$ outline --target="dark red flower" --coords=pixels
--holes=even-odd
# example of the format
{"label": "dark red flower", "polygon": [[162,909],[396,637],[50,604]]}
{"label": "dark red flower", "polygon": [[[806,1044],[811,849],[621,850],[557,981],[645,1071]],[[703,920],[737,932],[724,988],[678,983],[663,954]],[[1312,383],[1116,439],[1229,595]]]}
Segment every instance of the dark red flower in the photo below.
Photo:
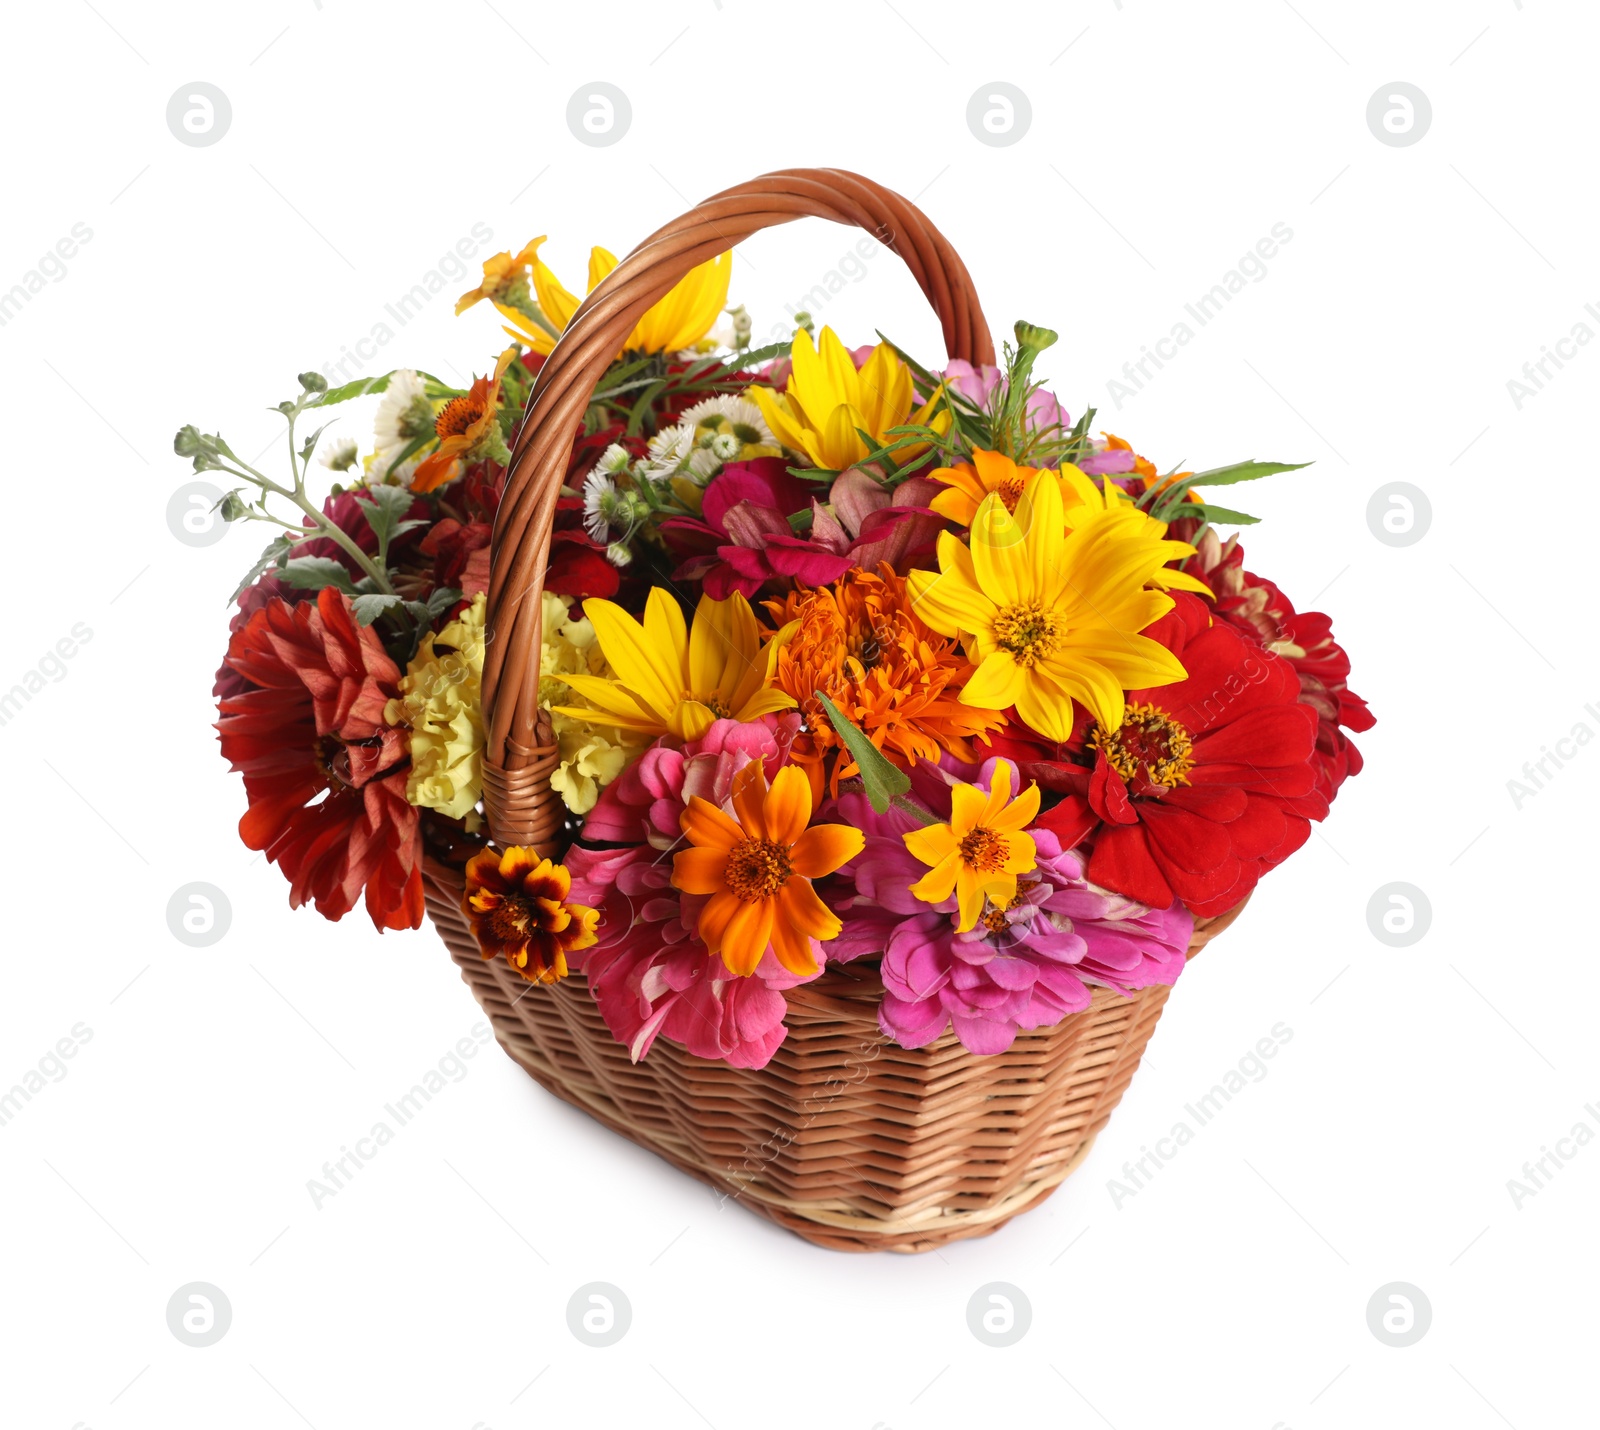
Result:
{"label": "dark red flower", "polygon": [[277,596],[267,599],[231,638],[226,664],[247,686],[220,699],[218,728],[223,754],[244,778],[249,807],[238,826],[245,846],[265,852],[290,880],[292,908],[311,901],[325,917],[338,921],[365,889],[366,909],[378,929],[418,927],[423,913],[418,809],[405,799],[409,757],[407,733],[384,720],[384,707],[398,692],[399,671],[370,629],[357,625],[348,598],[329,586],[312,601],[291,605]]}
{"label": "dark red flower", "polygon": [[[1194,569],[1216,592],[1216,614],[1270,652],[1288,661],[1300,679],[1300,700],[1316,711],[1319,721],[1315,763],[1319,790],[1330,802],[1345,779],[1363,769],[1363,758],[1344,730],[1363,732],[1376,724],[1366,702],[1347,688],[1351,665],[1348,655],[1332,636],[1330,617],[1320,612],[1297,612],[1288,597],[1271,581],[1243,569],[1244,554],[1235,535],[1223,544],[1210,528],[1200,536]],[[1192,520],[1174,524],[1171,534],[1182,541],[1194,538],[1180,528],[1197,525]]]}
{"label": "dark red flower", "polygon": [[1084,729],[1082,751],[1093,767],[1067,766],[1050,783],[1068,793],[1037,821],[1071,847],[1094,835],[1087,873],[1092,882],[1159,909],[1179,898],[1196,916],[1217,916],[1242,901],[1263,874],[1306,842],[1310,821],[1323,819],[1328,809],[1313,763],[1317,734],[1317,713],[1299,699],[1299,682],[1290,663],[1258,647],[1225,622],[1213,622],[1206,602],[1178,591],[1174,609],[1143,633],[1171,648],[1189,673],[1184,681],[1166,687],[1128,692],[1126,721],[1114,734],[1091,725]]}
{"label": "dark red flower", "polygon": [[439,587],[459,589],[467,600],[488,589],[489,549],[493,530],[489,522],[472,522],[465,524],[447,516],[435,524],[424,536],[419,546],[420,552],[434,558],[433,581]]}
{"label": "dark red flower", "polygon": [[[378,549],[378,541],[369,524],[359,498],[369,500],[361,490],[347,489],[329,496],[323,504],[323,513],[368,555],[375,555]],[[299,543],[292,552],[295,557],[328,557],[338,561],[357,579],[366,574],[344,548],[330,537],[319,537]],[[412,547],[420,543],[424,528],[416,527],[401,534],[390,543],[389,556],[391,564],[398,564]],[[433,512],[429,504],[419,497],[414,500],[402,520],[432,521]],[[303,525],[309,527],[313,524],[308,518]]]}

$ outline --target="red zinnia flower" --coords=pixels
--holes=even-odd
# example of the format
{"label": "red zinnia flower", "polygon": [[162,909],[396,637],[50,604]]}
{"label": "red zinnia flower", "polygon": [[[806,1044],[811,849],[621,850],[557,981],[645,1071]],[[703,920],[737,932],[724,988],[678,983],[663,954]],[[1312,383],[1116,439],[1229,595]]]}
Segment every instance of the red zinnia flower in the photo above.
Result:
{"label": "red zinnia flower", "polygon": [[1065,799],[1037,820],[1070,847],[1095,834],[1086,875],[1092,882],[1159,909],[1179,898],[1196,916],[1217,916],[1243,900],[1264,873],[1306,842],[1310,820],[1324,818],[1328,807],[1312,763],[1317,734],[1317,713],[1299,700],[1299,683],[1289,663],[1253,645],[1228,624],[1212,622],[1207,603],[1189,593],[1175,592],[1175,608],[1143,633],[1171,648],[1189,673],[1184,682],[1128,693],[1126,721],[1115,733],[1088,726],[1084,753],[1093,756],[1093,769],[1069,768],[1052,784],[1069,789]]}
{"label": "red zinnia flower", "polygon": [[[1318,789],[1330,803],[1343,781],[1363,768],[1362,756],[1344,729],[1363,732],[1376,724],[1364,700],[1349,690],[1347,682],[1351,667],[1348,655],[1331,636],[1331,618],[1320,612],[1297,613],[1291,601],[1273,582],[1245,570],[1236,535],[1223,544],[1209,529],[1198,539],[1194,570],[1216,592],[1216,614],[1269,651],[1288,661],[1300,679],[1300,700],[1317,712],[1319,722],[1315,763]],[[1176,539],[1193,539],[1178,532],[1181,523],[1173,525]]]}
{"label": "red zinnia flower", "polygon": [[407,801],[408,734],[384,721],[386,702],[398,695],[399,671],[370,629],[358,626],[347,598],[330,586],[315,599],[292,606],[275,596],[253,614],[231,639],[225,665],[248,685],[218,701],[222,753],[244,777],[249,806],[239,825],[245,846],[265,852],[291,881],[291,907],[311,901],[326,918],[341,919],[365,888],[367,911],[379,929],[418,927],[423,913],[418,809]]}

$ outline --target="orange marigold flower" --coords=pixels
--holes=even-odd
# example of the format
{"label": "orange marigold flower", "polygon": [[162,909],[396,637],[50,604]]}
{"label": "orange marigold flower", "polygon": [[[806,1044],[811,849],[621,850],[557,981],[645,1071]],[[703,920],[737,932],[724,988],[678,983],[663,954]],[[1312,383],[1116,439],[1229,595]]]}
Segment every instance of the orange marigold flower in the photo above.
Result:
{"label": "orange marigold flower", "polygon": [[693,797],[681,816],[681,825],[692,847],[674,855],[673,884],[685,893],[710,896],[699,915],[698,933],[710,952],[721,956],[728,970],[741,977],[754,973],[770,944],[783,968],[804,976],[818,971],[810,940],[826,941],[838,936],[843,922],[816,895],[810,880],[831,874],[864,848],[863,832],[845,825],[808,826],[812,811],[812,791],[805,775],[792,764],[779,770],[769,789],[761,760],[746,765],[734,779],[731,794],[734,817],[699,796]]}
{"label": "orange marigold flower", "polygon": [[[885,562],[877,574],[853,568],[830,587],[800,590],[764,604],[779,628],[797,622],[793,635],[778,650],[773,685],[795,699],[805,716],[806,730],[797,737],[790,757],[806,769],[816,798],[826,786],[836,794],[841,780],[858,772],[815,695],[820,690],[889,757],[909,766],[920,759],[937,762],[943,749],[969,764],[979,759],[969,740],[1005,724],[1002,713],[962,704],[957,697],[973,667],[952,641],[933,632],[913,611],[904,580]],[[825,763],[836,750],[830,781],[824,779]]]}
{"label": "orange marigold flower", "polygon": [[597,943],[597,910],[567,901],[571,883],[568,869],[523,847],[513,846],[501,853],[487,848],[475,855],[466,865],[463,907],[485,960],[504,953],[509,964],[531,982],[552,983],[568,974],[566,955]]}

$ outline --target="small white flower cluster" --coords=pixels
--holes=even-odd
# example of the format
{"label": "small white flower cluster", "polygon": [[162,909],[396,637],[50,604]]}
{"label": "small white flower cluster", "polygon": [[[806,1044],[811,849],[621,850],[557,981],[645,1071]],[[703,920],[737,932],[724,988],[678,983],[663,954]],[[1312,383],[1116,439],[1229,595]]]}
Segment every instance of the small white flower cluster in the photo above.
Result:
{"label": "small white flower cluster", "polygon": [[764,455],[776,455],[779,449],[756,403],[743,396],[719,395],[707,398],[684,411],[676,425],[662,430],[650,443],[649,454],[638,473],[646,479],[662,483],[675,476],[688,476],[696,485],[705,486],[728,462]]}
{"label": "small white flower cluster", "polygon": [[585,479],[583,488],[585,529],[592,539],[607,546],[607,558],[620,568],[632,560],[628,542],[648,513],[648,507],[636,493],[619,489],[618,477],[628,476],[635,485],[663,485],[682,477],[703,488],[730,462],[781,452],[756,403],[742,396],[720,395],[710,397],[686,409],[677,423],[659,432],[650,440],[646,456],[635,461],[620,444],[611,444]]}

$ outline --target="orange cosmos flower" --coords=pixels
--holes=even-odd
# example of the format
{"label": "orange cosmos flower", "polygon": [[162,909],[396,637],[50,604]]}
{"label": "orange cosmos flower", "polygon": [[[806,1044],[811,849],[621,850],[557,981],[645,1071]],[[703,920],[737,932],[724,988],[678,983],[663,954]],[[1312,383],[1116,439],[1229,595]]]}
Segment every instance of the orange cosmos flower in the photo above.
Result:
{"label": "orange cosmos flower", "polygon": [[812,811],[811,785],[800,769],[789,765],[779,771],[769,790],[761,761],[752,761],[734,778],[731,799],[735,818],[699,796],[693,797],[681,816],[681,826],[692,847],[674,855],[673,884],[686,893],[711,896],[699,916],[698,933],[712,954],[720,954],[729,970],[740,977],[754,973],[770,944],[783,968],[805,976],[818,971],[809,940],[829,941],[841,931],[842,921],[821,902],[810,881],[834,872],[863,849],[863,832],[845,825],[808,826]]}
{"label": "orange cosmos flower", "polygon": [[957,893],[960,933],[974,928],[988,896],[1003,910],[1017,897],[1017,875],[1035,869],[1037,848],[1031,835],[1023,832],[1038,813],[1041,797],[1036,783],[1013,801],[1011,797],[1011,765],[1002,761],[995,763],[989,792],[970,784],[954,785],[952,816],[948,824],[915,829],[902,835],[905,845],[913,857],[930,866],[930,872],[910,888],[914,897],[935,905]]}
{"label": "orange cosmos flower", "polygon": [[596,944],[599,913],[592,908],[567,902],[571,881],[568,870],[528,849],[513,845],[502,853],[487,848],[474,856],[466,865],[463,907],[485,960],[501,954],[530,982],[552,984],[569,973],[566,954]]}
{"label": "orange cosmos flower", "polygon": [[439,439],[437,447],[418,465],[411,483],[412,490],[419,493],[428,492],[453,480],[461,474],[463,457],[504,453],[498,425],[501,379],[516,355],[515,348],[508,348],[499,357],[493,377],[477,377],[466,394],[452,398],[436,416],[435,429]]}
{"label": "orange cosmos flower", "polygon": [[[910,766],[920,759],[937,762],[943,749],[970,764],[980,759],[969,740],[1006,723],[1001,713],[962,704],[957,696],[973,667],[952,641],[936,634],[912,611],[904,580],[885,562],[876,574],[852,568],[830,587],[802,590],[764,604],[779,629],[795,624],[793,635],[778,648],[772,685],[792,697],[805,715],[806,729],[796,738],[790,757],[806,771],[816,800],[826,787],[836,794],[840,781],[858,772],[816,696],[820,690],[890,758]],[[825,766],[836,750],[830,778],[825,778]]]}

